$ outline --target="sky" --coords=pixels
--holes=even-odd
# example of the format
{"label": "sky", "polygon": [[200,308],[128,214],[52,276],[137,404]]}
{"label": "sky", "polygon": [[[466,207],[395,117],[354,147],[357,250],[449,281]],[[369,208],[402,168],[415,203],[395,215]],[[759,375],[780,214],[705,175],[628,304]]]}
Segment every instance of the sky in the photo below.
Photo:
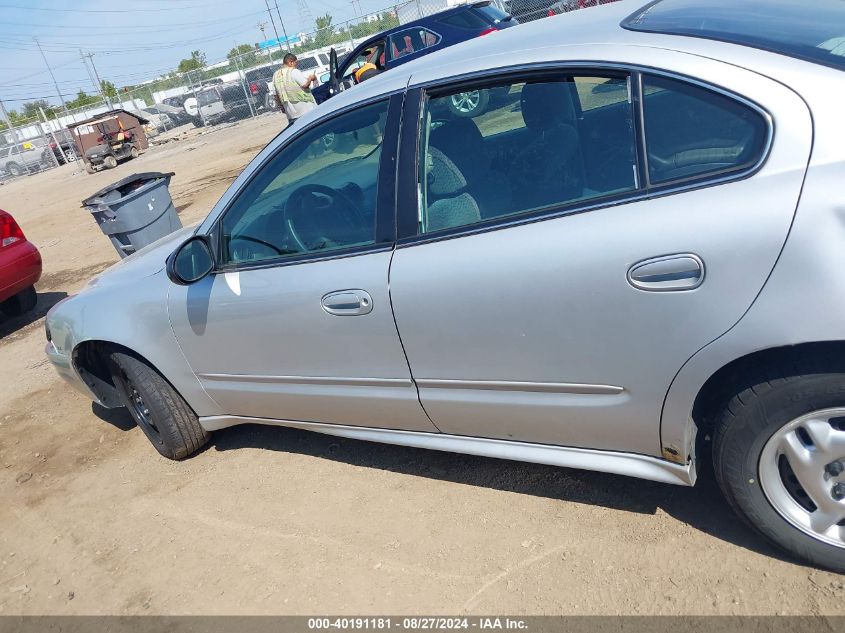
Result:
{"label": "sky", "polygon": [[[265,31],[268,39],[275,37],[264,0],[132,0],[128,2],[96,0],[0,0],[0,46],[3,56],[0,66],[0,98],[9,110],[18,109],[23,102],[43,98],[52,104],[60,104],[55,87],[33,38],[37,37],[66,101],[75,98],[80,88],[90,95],[96,91],[81,58],[79,49],[94,54],[93,60],[100,78],[120,86],[143,82],[175,69],[181,59],[189,57],[192,50],[204,50],[209,64],[223,60],[229,50],[237,44],[251,44],[263,40],[258,22],[266,22]],[[373,12],[392,6],[396,0],[353,0],[319,0],[305,0],[313,17],[330,13],[335,25],[363,13]],[[274,1],[277,3],[289,37],[300,31],[313,31],[314,25],[300,24],[296,0],[268,0],[281,36]]]}

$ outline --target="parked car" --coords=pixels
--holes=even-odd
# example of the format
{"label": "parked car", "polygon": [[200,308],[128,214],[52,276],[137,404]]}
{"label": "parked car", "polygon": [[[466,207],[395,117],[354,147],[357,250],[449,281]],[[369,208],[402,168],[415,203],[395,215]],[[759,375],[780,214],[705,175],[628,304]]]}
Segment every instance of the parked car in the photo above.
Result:
{"label": "parked car", "polygon": [[[48,141],[49,150],[53,153],[53,157],[58,165],[63,165],[67,161],[76,161],[76,150],[72,140],[70,134],[67,130],[63,130],[56,133],[56,139],[58,139],[58,145],[52,137]],[[47,155],[45,162],[50,161]]]}
{"label": "parked car", "polygon": [[19,316],[35,308],[37,301],[37,294],[34,285],[40,278],[42,270],[42,260],[36,247],[27,240],[22,230],[15,220],[8,212],[0,210],[0,311],[6,316]]}
{"label": "parked car", "polygon": [[311,91],[317,103],[321,103],[341,91],[354,86],[353,72],[370,60],[382,71],[387,71],[413,60],[466,40],[498,31],[519,24],[516,20],[487,1],[458,6],[382,32],[361,43],[339,62],[336,53],[334,62],[330,62],[328,81]]}
{"label": "parked car", "polygon": [[205,124],[212,124],[249,117],[252,111],[243,87],[239,81],[234,81],[204,88],[196,93],[197,107],[199,112],[199,116]]}
{"label": "parked car", "polygon": [[264,109],[273,109],[277,107],[272,81],[275,71],[279,68],[279,64],[275,63],[254,68],[249,70],[244,73],[244,78],[255,104]]}
{"label": "parked car", "polygon": [[[454,46],[368,81],[307,114],[275,138],[246,168],[202,223],[126,260],[48,314],[47,354],[61,375],[107,407],[126,406],[161,455],[179,460],[201,449],[215,430],[243,423],[282,425],[352,438],[603,471],[682,485],[694,485],[700,464],[709,460],[729,504],[759,532],[797,558],[845,572],[845,268],[843,190],[845,121],[837,94],[845,93],[844,3],[819,0],[810,26],[801,4],[759,0],[737,12],[735,0],[661,0],[647,5],[620,3],[569,13]],[[437,103],[461,92],[505,87],[513,99],[474,118],[433,113]]]}
{"label": "parked car", "polygon": [[45,161],[45,153],[46,143],[42,138],[37,138],[10,145],[0,148],[0,173],[16,176],[39,171],[51,163]]}
{"label": "parked car", "polygon": [[156,103],[148,108],[145,112],[152,113],[156,113],[162,115],[166,115],[167,119],[167,129],[172,129],[172,127],[180,126],[192,122],[192,117],[185,111],[183,107],[179,107],[163,103]]}

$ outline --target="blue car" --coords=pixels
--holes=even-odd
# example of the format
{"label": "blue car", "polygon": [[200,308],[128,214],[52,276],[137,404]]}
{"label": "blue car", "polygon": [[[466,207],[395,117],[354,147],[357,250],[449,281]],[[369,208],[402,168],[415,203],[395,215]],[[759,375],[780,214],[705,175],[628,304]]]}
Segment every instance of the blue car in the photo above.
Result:
{"label": "blue car", "polygon": [[[355,48],[338,62],[335,52],[332,50],[329,80],[311,91],[317,102],[321,103],[339,92],[355,84],[354,72],[368,62],[374,63],[379,72],[384,72],[421,56],[464,41],[516,25],[518,21],[486,0],[452,8],[390,29],[373,36]],[[454,108],[464,116],[473,116],[483,110],[486,105],[480,95],[467,95],[464,101],[455,103]]]}

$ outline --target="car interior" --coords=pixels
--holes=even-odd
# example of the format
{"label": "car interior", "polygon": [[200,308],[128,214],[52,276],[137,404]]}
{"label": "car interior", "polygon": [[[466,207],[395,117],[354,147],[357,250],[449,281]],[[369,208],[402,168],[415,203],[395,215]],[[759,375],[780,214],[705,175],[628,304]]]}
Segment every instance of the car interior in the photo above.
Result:
{"label": "car interior", "polygon": [[379,103],[338,117],[304,135],[271,160],[244,190],[222,220],[223,259],[227,263],[234,264],[366,244],[374,242],[377,181],[386,114],[386,103]]}
{"label": "car interior", "polygon": [[[490,103],[485,112],[472,118],[456,114],[443,105],[450,95],[435,95],[428,101],[421,160],[422,231],[427,232],[628,191],[636,189],[636,142],[626,77],[568,77],[561,80],[512,84],[509,91],[489,86]],[[655,78],[646,80],[645,113],[650,179],[655,184],[746,167],[757,159],[765,137],[766,123],[757,112],[715,92],[673,80]]]}

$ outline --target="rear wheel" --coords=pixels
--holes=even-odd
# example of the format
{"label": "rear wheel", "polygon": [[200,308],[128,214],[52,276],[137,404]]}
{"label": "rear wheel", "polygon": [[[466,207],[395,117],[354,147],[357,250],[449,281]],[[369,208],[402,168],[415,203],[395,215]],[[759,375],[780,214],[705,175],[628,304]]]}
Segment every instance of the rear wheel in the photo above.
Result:
{"label": "rear wheel", "polygon": [[781,548],[815,565],[841,572],[845,571],[845,374],[813,369],[812,372],[790,375],[774,371],[761,377],[732,398],[719,415],[714,432],[713,462],[715,474],[725,496],[734,509],[756,529]]}
{"label": "rear wheel", "polygon": [[130,157],[134,159],[139,157],[139,151],[136,147],[132,147],[130,151]]}
{"label": "rear wheel", "polygon": [[37,295],[34,285],[11,297],[0,303],[0,310],[8,316],[13,317],[19,316],[34,309],[37,303]]}
{"label": "rear wheel", "polygon": [[480,115],[485,111],[489,101],[489,95],[488,90],[474,90],[466,92],[458,93],[448,98],[447,105],[453,115],[459,117],[474,117]]}
{"label": "rear wheel", "polygon": [[128,354],[117,352],[112,355],[113,380],[125,405],[135,421],[159,453],[167,458],[176,460],[185,458],[196,452],[208,442],[210,436],[200,425],[195,413],[176,390],[154,369],[142,360]]}

